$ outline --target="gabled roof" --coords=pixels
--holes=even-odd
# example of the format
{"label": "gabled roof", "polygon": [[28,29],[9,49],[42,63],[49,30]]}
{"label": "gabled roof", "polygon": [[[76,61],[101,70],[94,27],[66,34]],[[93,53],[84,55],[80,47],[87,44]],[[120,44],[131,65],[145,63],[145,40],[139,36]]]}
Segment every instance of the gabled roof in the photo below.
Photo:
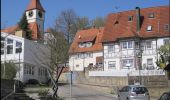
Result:
{"label": "gabled roof", "polygon": [[[31,24],[30,22],[28,26],[32,33],[32,38],[33,40],[37,40],[40,36],[37,35],[40,35],[39,28],[38,29],[38,24],[36,22],[32,22]],[[15,35],[15,33],[17,30],[21,30],[20,29],[18,25],[14,25],[16,26],[9,27],[5,29],[2,29],[1,32],[3,32]]]}
{"label": "gabled roof", "polygon": [[19,26],[18,25],[14,25],[16,26],[12,26],[4,29],[1,29],[1,32],[10,33],[11,34],[15,34],[16,30],[20,29],[19,28]]}
{"label": "gabled roof", "polygon": [[29,23],[29,28],[32,32],[32,39],[35,40],[39,38],[41,36],[37,36],[41,33],[39,31],[38,24],[35,22],[31,23]]}
{"label": "gabled roof", "polygon": [[36,9],[40,10],[44,12],[45,12],[45,11],[41,4],[39,0],[31,0],[31,1],[26,10],[26,11]]}
{"label": "gabled roof", "polygon": [[[136,16],[136,10],[125,11],[123,12],[113,13],[108,15],[106,23],[103,37],[102,42],[113,42],[119,40],[117,39],[126,38],[139,37],[144,38],[161,37],[168,36],[170,35],[169,33],[170,31],[165,30],[164,28],[166,24],[170,24],[169,19],[170,21],[170,6],[161,6],[157,7],[145,8],[140,10],[141,19],[141,27],[139,32],[136,31],[136,23],[137,25]],[[150,13],[154,13],[155,14],[155,18],[148,18],[148,14]],[[148,32],[147,29],[148,25],[151,25],[153,29],[153,30]],[[128,21],[128,16],[133,16],[133,21]]]}
{"label": "gabled roof", "polygon": [[[83,30],[81,30],[77,32],[73,41],[69,50],[69,53],[76,53],[87,52],[102,51],[103,48],[102,45],[101,41],[104,29],[103,27],[98,29],[95,28]],[[90,47],[79,48],[79,43],[82,42],[89,42],[87,41],[92,41],[95,43]]]}

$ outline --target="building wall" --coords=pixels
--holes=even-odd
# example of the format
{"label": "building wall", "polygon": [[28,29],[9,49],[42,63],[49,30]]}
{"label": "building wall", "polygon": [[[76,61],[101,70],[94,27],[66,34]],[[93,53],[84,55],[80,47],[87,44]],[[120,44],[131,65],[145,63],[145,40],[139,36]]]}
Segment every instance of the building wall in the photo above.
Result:
{"label": "building wall", "polygon": [[[70,69],[74,71],[83,71],[85,67],[86,67],[90,66],[88,65],[91,64],[95,65],[96,63],[96,57],[103,56],[101,51],[99,52],[92,52],[91,51],[92,55],[91,57],[85,57],[87,58],[82,57],[78,57],[78,54],[72,55],[70,56],[69,63]],[[80,53],[83,54],[85,53]]]}
{"label": "building wall", "polygon": [[[24,82],[25,82],[29,79],[36,79],[40,81],[40,82],[44,82],[47,81],[48,77],[45,70],[42,70],[42,68],[47,67],[49,66],[50,58],[50,53],[47,47],[38,43],[16,36],[12,35],[8,35],[7,33],[1,33],[1,36],[5,37],[5,40],[10,39],[14,40],[13,41],[12,46],[13,47],[12,54],[7,54],[6,52],[2,55],[1,53],[1,63],[5,62],[4,61],[8,62],[11,61],[15,63],[18,67],[17,69],[18,71],[16,75],[16,79],[18,79]],[[15,53],[16,51],[16,41],[22,43],[22,52],[20,53]],[[27,73],[26,75],[25,71],[26,66],[28,66]],[[33,69],[29,70],[30,67],[33,67]],[[6,44],[7,42],[5,41],[4,43]],[[6,46],[4,45],[5,46],[5,50],[6,50]],[[33,70],[33,74],[31,74],[32,72]],[[41,71],[38,70],[41,69]],[[20,57],[20,61],[19,59]]]}
{"label": "building wall", "polygon": [[[133,64],[132,67],[128,67],[131,69],[138,69],[138,59],[137,52],[140,52],[140,49],[135,49],[135,41],[131,39],[127,40],[125,40],[114,43],[106,43],[102,46],[104,46],[104,69],[105,71],[116,70],[124,70],[126,67],[122,65],[122,60],[125,59],[131,59],[133,60]],[[164,39],[168,39],[168,37],[163,37],[165,38],[161,38],[155,39],[156,38],[150,39],[148,39],[142,40],[141,44],[142,54],[142,69],[148,68],[149,67],[151,69],[157,69],[156,62],[159,57],[158,53],[157,55],[157,50],[160,46],[164,44]],[[132,41],[132,48],[130,49],[123,49],[122,46],[124,41]],[[108,65],[110,61],[114,61],[115,63],[115,67],[113,68],[109,68]],[[109,45],[113,45],[114,47],[114,48],[113,52],[109,52],[108,49],[109,49]],[[151,41],[151,48],[148,48],[146,43],[149,41]],[[147,62],[148,59],[152,59],[152,65],[148,65]],[[154,66],[153,67],[153,68],[150,67]]]}

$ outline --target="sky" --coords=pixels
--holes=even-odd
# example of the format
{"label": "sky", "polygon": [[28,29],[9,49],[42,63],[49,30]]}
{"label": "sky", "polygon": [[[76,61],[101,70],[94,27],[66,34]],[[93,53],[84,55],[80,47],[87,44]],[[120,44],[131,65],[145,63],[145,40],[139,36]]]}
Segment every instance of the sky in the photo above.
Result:
{"label": "sky", "polygon": [[[87,17],[91,20],[96,18],[97,17],[107,17],[108,14],[111,13],[119,12],[124,11],[131,10],[135,9],[135,7],[145,8],[149,7],[160,6],[169,5],[170,0],[40,0],[41,3],[43,7],[46,11],[45,16],[45,29],[54,25],[54,22],[57,17],[61,12],[69,9],[73,9],[78,16],[83,17]],[[31,0],[1,0],[1,29],[7,27],[16,25],[19,21],[27,7],[30,1]]]}

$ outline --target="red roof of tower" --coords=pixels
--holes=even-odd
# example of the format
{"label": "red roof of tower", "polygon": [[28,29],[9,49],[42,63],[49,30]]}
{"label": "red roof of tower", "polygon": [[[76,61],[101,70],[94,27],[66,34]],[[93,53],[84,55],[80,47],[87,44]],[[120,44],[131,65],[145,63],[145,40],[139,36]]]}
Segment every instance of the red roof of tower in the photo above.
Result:
{"label": "red roof of tower", "polygon": [[38,26],[36,22],[32,22],[34,23],[29,23],[29,28],[32,32],[32,39],[34,40],[36,40],[41,37],[39,36],[40,34]]}
{"label": "red roof of tower", "polygon": [[31,0],[31,1],[26,10],[26,11],[34,9],[37,9],[42,11],[45,12],[45,11],[41,4],[39,0]]}

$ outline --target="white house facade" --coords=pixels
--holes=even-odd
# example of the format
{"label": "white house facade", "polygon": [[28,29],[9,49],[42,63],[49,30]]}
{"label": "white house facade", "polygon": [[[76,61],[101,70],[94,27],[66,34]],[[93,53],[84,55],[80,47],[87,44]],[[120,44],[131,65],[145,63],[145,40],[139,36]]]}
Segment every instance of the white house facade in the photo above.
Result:
{"label": "white house facade", "polygon": [[102,49],[103,49],[101,41],[101,39],[103,32],[104,28],[102,28],[96,29],[98,28],[94,29],[81,30],[77,32],[73,42],[70,48],[69,53],[69,66],[71,71],[84,71],[84,68],[91,67],[101,67],[99,66],[103,64],[102,58],[103,60],[103,54]]}
{"label": "white house facade", "polygon": [[145,8],[141,9],[138,7],[134,10],[127,11],[109,14],[106,21],[102,38],[103,50],[103,64],[104,70],[102,71],[91,71],[89,72],[89,76],[125,76],[130,75],[135,76],[144,75],[165,75],[165,72],[158,67],[156,63],[160,57],[159,58],[158,49],[161,45],[170,44],[170,32],[169,13],[165,13],[169,11],[169,6],[160,6],[158,7]]}
{"label": "white house facade", "polygon": [[[167,41],[170,41],[170,38],[166,37],[162,38],[154,39],[150,39],[142,40],[141,43],[132,39],[119,41],[120,42],[111,43],[107,43],[103,45],[104,47],[104,69],[105,71],[118,70],[138,70],[139,68],[139,61],[138,63],[139,56],[141,56],[142,62],[141,60],[141,65],[143,70],[154,70],[158,69],[158,65],[157,67],[156,62],[157,61],[159,57],[157,49],[161,46],[169,42]],[[139,48],[139,44],[141,44],[141,51]],[[140,52],[142,55],[139,55]]]}
{"label": "white house facade", "polygon": [[[13,35],[7,33],[1,32],[1,45],[4,45],[2,46],[1,47],[1,63],[8,62],[12,62],[17,65],[17,70],[16,79],[21,81],[25,83],[26,82],[30,79],[35,79],[39,81],[40,82],[45,83],[48,79],[47,68],[49,67],[49,63],[50,53],[48,49],[45,45],[32,41]],[[21,52],[19,51],[20,49],[21,51]]]}

